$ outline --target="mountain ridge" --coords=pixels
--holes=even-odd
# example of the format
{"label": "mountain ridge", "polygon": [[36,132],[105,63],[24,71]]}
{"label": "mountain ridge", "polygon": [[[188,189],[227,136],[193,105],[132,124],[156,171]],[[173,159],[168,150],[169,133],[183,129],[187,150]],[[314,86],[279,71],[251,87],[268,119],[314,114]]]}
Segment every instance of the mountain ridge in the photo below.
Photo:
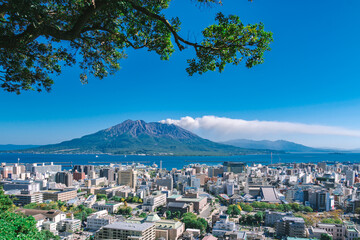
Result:
{"label": "mountain ridge", "polygon": [[284,140],[278,140],[274,141],[266,140],[259,140],[239,139],[233,139],[235,140],[224,141],[226,142],[221,142],[221,143],[243,148],[249,148],[254,149],[265,150],[263,149],[272,150],[290,152],[300,152],[304,153],[307,152],[312,153],[319,152],[323,153],[327,152],[331,152],[334,151],[330,149],[326,149],[314,148],[310,147],[300,144]]}
{"label": "mountain ridge", "polygon": [[142,120],[127,120],[119,124],[78,138],[56,144],[52,144],[30,149],[21,150],[15,152],[30,153],[59,153],[86,154],[90,153],[97,154],[135,154],[158,155],[202,155],[217,156],[252,154],[258,154],[269,153],[265,150],[257,150],[241,148],[215,142],[202,138],[191,132],[173,124],[167,124],[156,122],[147,123]]}

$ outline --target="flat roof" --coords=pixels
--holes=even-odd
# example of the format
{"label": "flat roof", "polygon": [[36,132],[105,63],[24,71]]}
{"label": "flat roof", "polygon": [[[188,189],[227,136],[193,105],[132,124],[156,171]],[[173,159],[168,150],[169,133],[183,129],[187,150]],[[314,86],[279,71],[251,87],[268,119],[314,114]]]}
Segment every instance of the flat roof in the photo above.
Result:
{"label": "flat roof", "polygon": [[183,196],[181,195],[172,195],[167,198],[178,198]]}
{"label": "flat roof", "polygon": [[102,228],[117,229],[123,230],[138,231],[144,231],[149,228],[155,225],[153,224],[155,223],[137,223],[119,222],[113,222],[115,223],[109,224],[107,225]]}

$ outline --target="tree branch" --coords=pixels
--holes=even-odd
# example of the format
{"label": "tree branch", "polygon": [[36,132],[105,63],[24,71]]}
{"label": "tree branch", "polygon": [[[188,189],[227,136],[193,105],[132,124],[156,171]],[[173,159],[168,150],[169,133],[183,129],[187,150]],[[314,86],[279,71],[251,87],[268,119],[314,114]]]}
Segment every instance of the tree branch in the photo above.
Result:
{"label": "tree branch", "polygon": [[16,48],[21,41],[26,39],[26,43],[28,43],[43,35],[47,36],[51,36],[57,39],[62,40],[73,40],[81,34],[83,28],[91,17],[98,11],[104,7],[108,3],[105,1],[97,1],[96,6],[90,6],[86,8],[80,16],[79,16],[71,29],[66,31],[57,29],[53,26],[48,26],[46,22],[42,22],[38,27],[34,27],[33,25],[29,25],[25,31],[20,34],[13,36],[4,36],[0,37],[0,48],[6,48],[11,49]]}

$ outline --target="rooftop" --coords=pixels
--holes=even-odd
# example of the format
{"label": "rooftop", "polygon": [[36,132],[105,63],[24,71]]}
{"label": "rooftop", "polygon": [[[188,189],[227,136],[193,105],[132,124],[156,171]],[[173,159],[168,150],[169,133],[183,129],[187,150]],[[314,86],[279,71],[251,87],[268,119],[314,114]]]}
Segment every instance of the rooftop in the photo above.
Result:
{"label": "rooftop", "polygon": [[135,231],[144,231],[149,228],[155,225],[153,224],[155,223],[137,223],[119,222],[115,222],[107,225],[103,227],[105,228],[114,229],[126,230]]}

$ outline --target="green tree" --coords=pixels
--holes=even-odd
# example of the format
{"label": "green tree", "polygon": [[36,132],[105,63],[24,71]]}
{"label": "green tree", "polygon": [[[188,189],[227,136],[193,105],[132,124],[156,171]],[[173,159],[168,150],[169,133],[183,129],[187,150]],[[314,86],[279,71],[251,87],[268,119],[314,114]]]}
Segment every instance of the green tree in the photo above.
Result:
{"label": "green tree", "polygon": [[130,215],[132,211],[132,208],[128,206],[120,206],[117,213],[124,215]]}
{"label": "green tree", "polygon": [[198,218],[194,213],[187,213],[183,214],[182,222],[184,222],[185,226],[185,228],[191,228],[200,229],[202,232],[206,230],[208,225],[208,224],[206,220],[202,218]]}
{"label": "green tree", "polygon": [[332,224],[342,224],[342,223],[341,219],[337,218],[324,218],[326,219],[322,219],[321,222],[321,223]]}
{"label": "green tree", "polygon": [[304,207],[304,211],[307,212],[313,212],[313,209],[310,207]]}
{"label": "green tree", "polygon": [[360,214],[360,207],[359,207],[355,209],[355,213],[358,214]]}
{"label": "green tree", "polygon": [[258,212],[254,215],[254,219],[257,224],[261,224],[264,218],[264,212],[258,211],[260,212]]}
{"label": "green tree", "polygon": [[60,239],[54,236],[51,232],[47,231],[38,231],[35,219],[31,216],[25,216],[14,212],[14,206],[9,196],[4,194],[4,192],[0,189],[0,207],[1,211],[0,212],[0,240],[6,239],[21,240],[37,240]]}
{"label": "green tree", "polygon": [[245,204],[242,208],[242,210],[248,212],[252,212],[253,211],[253,207],[251,205],[247,204]]}
{"label": "green tree", "polygon": [[144,212],[143,212],[138,216],[141,218],[146,218],[147,216],[148,215]]}
{"label": "green tree", "polygon": [[331,236],[328,234],[322,233],[324,234],[321,234],[320,240],[332,240],[333,239],[332,236]]}
{"label": "green tree", "polygon": [[106,194],[97,194],[96,197],[97,197],[97,201],[104,200],[108,201],[108,196],[107,198]]}
{"label": "green tree", "polygon": [[0,213],[8,210],[14,209],[15,206],[14,205],[12,201],[8,195],[5,195],[3,190],[1,186],[0,191]]}
{"label": "green tree", "polygon": [[[71,66],[78,64],[83,71],[80,75],[81,82],[86,83],[90,75],[102,79],[120,69],[119,60],[126,57],[125,50],[129,48],[136,49],[144,48],[159,55],[161,60],[168,60],[170,56],[175,50],[174,44],[180,51],[190,48],[194,50],[195,56],[188,60],[188,66],[186,70],[189,75],[217,70],[221,72],[227,64],[237,65],[243,61],[248,68],[264,62],[264,53],[270,49],[269,45],[272,41],[272,33],[265,31],[262,23],[244,25],[238,16],[218,13],[215,18],[215,23],[205,28],[202,32],[202,37],[195,42],[183,38],[180,33],[181,22],[178,17],[166,18],[164,12],[170,5],[171,0],[160,0],[156,1],[146,0],[121,0],[117,1],[99,0],[73,0],[69,1],[45,0],[30,1],[26,0],[15,1],[3,0],[0,6],[0,26],[1,30],[0,45],[1,87],[6,91],[19,93],[26,90],[49,91],[53,83],[52,75],[61,73],[63,65]],[[201,4],[214,4],[222,2],[218,0],[194,0]]]}
{"label": "green tree", "polygon": [[171,211],[167,210],[166,213],[165,211],[167,219],[170,219],[172,215]]}
{"label": "green tree", "polygon": [[91,208],[86,207],[83,205],[78,205],[72,209],[73,215],[74,213],[74,218],[78,219],[82,221],[85,221],[89,215],[96,211],[95,210]]}

